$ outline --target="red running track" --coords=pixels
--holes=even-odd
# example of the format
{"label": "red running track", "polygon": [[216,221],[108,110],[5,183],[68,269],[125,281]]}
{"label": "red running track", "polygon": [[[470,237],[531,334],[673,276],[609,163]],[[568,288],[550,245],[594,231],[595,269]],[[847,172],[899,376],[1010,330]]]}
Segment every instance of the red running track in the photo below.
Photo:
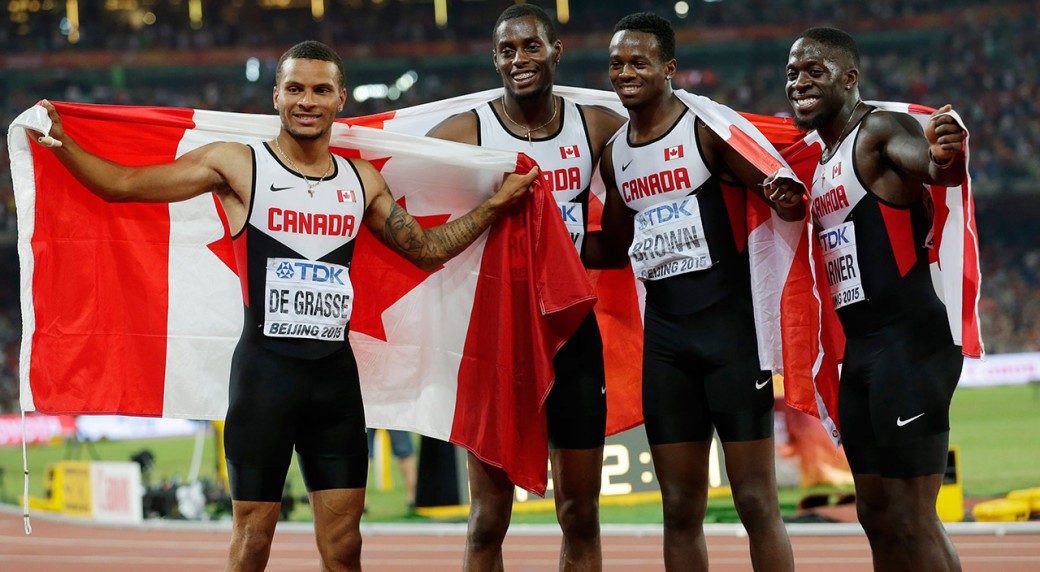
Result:
{"label": "red running track", "polygon": [[[149,522],[137,527],[104,526],[36,513],[32,518],[33,534],[25,536],[22,517],[10,507],[0,507],[0,572],[182,572],[222,570],[230,535],[230,523]],[[421,524],[417,525],[364,525],[363,568],[369,572],[460,571],[464,544],[464,525]],[[965,571],[1040,571],[1040,522],[1016,523],[950,525],[950,531]],[[812,572],[854,572],[871,570],[869,547],[857,524],[789,525],[798,570]],[[661,571],[661,526],[603,526],[604,569],[610,571]],[[512,527],[505,546],[506,570],[529,572],[556,570],[560,535],[556,527],[519,525]],[[268,569],[273,572],[312,571],[319,569],[312,527],[304,523],[279,524]],[[747,541],[738,525],[707,525],[710,565],[714,572],[751,570]]]}

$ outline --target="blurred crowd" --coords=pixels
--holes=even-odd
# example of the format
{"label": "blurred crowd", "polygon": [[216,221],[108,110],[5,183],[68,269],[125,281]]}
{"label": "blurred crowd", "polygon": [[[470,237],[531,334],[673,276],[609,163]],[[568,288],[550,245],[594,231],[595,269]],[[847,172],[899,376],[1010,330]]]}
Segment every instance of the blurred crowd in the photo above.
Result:
{"label": "blurred crowd", "polygon": [[[861,92],[866,99],[905,101],[934,106],[952,103],[971,128],[971,173],[976,183],[984,283],[982,305],[983,329],[989,352],[1040,351],[1040,239],[1028,214],[1040,214],[1040,101],[1036,36],[1040,36],[1040,2],[1003,0],[878,0],[861,4],[820,0],[689,0],[689,12],[684,19],[672,12],[672,2],[570,0],[570,22],[558,26],[566,48],[558,83],[610,90],[606,73],[606,46],[612,26],[623,14],[649,9],[669,18],[677,28],[679,69],[674,85],[711,97],[741,111],[786,115],[790,109],[783,91],[787,47],[800,29],[825,23],[851,31],[862,47]],[[141,81],[133,69],[83,71],[83,65],[40,70],[8,67],[0,77],[0,124],[4,129],[18,113],[44,97],[56,100],[271,113],[271,86],[277,53],[302,39],[321,39],[347,55],[348,88],[375,81],[385,82],[409,68],[418,72],[419,81],[396,100],[349,101],[346,115],[363,115],[455,96],[501,85],[490,64],[490,29],[499,12],[512,1],[448,2],[449,27],[437,27],[431,4],[399,1],[327,0],[324,19],[312,19],[309,2],[290,3],[301,8],[274,11],[257,8],[261,0],[203,1],[203,25],[193,29],[184,2],[157,0],[130,2],[134,10],[107,10],[108,2],[81,2],[79,42],[69,43],[61,2],[43,0],[38,11],[0,22],[0,62],[37,55],[55,63],[63,53],[137,54],[198,52],[203,55],[254,47],[262,54],[260,81],[246,82],[237,63],[234,74],[211,66],[172,67]],[[15,411],[17,352],[19,334],[17,261],[14,247],[15,213],[5,136],[0,148],[0,413]],[[555,1],[530,0],[554,12]],[[1007,219],[1024,214],[1021,224],[1007,224]]]}

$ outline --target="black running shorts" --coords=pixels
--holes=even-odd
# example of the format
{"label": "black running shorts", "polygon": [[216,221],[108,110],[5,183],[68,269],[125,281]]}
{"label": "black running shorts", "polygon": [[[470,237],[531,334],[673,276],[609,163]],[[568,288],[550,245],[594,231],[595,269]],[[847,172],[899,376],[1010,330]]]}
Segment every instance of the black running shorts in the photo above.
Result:
{"label": "black running shorts", "polygon": [[943,473],[946,467],[949,429],[949,408],[963,365],[962,349],[953,343],[945,311],[941,304],[920,309],[912,315],[871,333],[847,339],[839,392],[839,417],[843,443],[853,473],[879,475],[892,478],[904,478]]}
{"label": "black running shorts", "polygon": [[279,502],[294,446],[308,491],[342,488],[362,488],[366,486],[368,467],[366,429],[356,361],[349,346],[329,356],[318,359],[303,359],[286,356],[243,342],[237,347],[233,358],[230,388],[230,400],[225,429],[225,446],[233,500]]}
{"label": "black running shorts", "polygon": [[594,313],[590,312],[572,337],[563,345],[554,358],[555,381],[545,403],[547,419],[549,446],[555,449],[594,449],[604,445],[606,422],[606,395],[602,340]]}
{"label": "black running shorts", "polygon": [[772,437],[774,398],[770,372],[760,370],[752,304],[748,296],[735,293],[693,314],[669,314],[646,304],[644,325],[643,390],[643,410],[648,441],[653,445],[710,440],[714,429],[722,441],[750,441]]}

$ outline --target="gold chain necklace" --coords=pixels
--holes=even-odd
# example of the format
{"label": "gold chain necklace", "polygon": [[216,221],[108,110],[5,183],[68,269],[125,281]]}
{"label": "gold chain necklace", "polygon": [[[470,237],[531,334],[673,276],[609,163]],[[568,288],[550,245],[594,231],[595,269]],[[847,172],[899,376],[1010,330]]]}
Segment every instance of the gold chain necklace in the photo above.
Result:
{"label": "gold chain necklace", "polygon": [[[840,146],[842,139],[845,135],[845,133],[849,126],[859,106],[863,103],[861,99],[858,99],[856,104],[851,112],[836,141],[835,151],[839,145]],[[830,158],[829,156],[833,154],[834,151],[831,151],[828,155],[828,159]]]}
{"label": "gold chain necklace", "polygon": [[552,97],[553,107],[553,113],[550,119],[545,123],[539,126],[532,128],[528,127],[517,122],[510,117],[506,108],[506,102],[503,94],[501,101],[504,115],[512,124],[527,131],[527,138],[530,144],[532,141],[532,132],[543,128],[551,124],[556,118],[558,110],[555,96]]}
{"label": "gold chain necklace", "polygon": [[324,174],[312,184],[311,180],[307,176],[303,174],[301,169],[295,164],[295,162],[284,153],[277,138],[274,141],[277,149],[279,153],[297,173],[299,173],[304,180],[307,187],[307,190],[312,198],[314,195],[314,189],[326,179],[332,171],[334,163],[331,152],[329,155],[329,164]]}

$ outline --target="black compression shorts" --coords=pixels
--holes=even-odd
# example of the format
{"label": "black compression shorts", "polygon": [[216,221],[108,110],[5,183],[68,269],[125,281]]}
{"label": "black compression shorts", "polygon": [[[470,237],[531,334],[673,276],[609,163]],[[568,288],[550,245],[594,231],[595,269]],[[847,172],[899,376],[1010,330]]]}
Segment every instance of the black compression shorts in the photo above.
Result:
{"label": "black compression shorts", "polygon": [[604,445],[607,412],[602,340],[594,313],[590,312],[572,337],[563,345],[554,358],[555,381],[545,403],[547,419],[549,447],[556,449],[593,449]]}
{"label": "black compression shorts", "polygon": [[905,478],[943,473],[947,463],[949,426],[949,406],[963,366],[961,348],[953,344],[944,307],[939,304],[921,309],[912,315],[872,333],[847,339],[839,393],[839,416],[843,441],[851,469],[857,474],[876,474],[890,478]]}
{"label": "black compression shorts", "polygon": [[230,388],[230,400],[225,429],[225,445],[232,495],[234,500],[275,502],[280,500],[294,445],[308,491],[342,488],[362,488],[366,486],[368,467],[366,429],[356,361],[349,346],[329,356],[318,359],[303,359],[286,356],[243,342],[237,347],[233,358]]}
{"label": "black compression shorts", "polygon": [[643,410],[648,441],[653,445],[711,440],[713,427],[722,441],[750,441],[772,437],[774,399],[770,372],[760,370],[752,304],[749,297],[737,294],[729,296],[696,313],[679,315],[665,313],[648,303],[645,310],[643,373]]}

